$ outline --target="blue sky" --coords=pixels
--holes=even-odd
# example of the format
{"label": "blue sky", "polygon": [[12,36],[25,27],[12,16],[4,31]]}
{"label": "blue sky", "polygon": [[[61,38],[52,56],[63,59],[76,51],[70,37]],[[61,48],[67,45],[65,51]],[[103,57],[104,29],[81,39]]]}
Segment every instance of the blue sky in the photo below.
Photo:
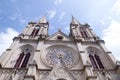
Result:
{"label": "blue sky", "polygon": [[49,33],[52,34],[56,32],[57,30],[57,28],[61,28],[63,32],[68,34],[69,32],[69,27],[71,20],[71,16],[74,16],[81,24],[87,23],[91,26],[96,34],[101,38],[105,40],[107,48],[109,48],[110,51],[112,51],[116,58],[120,60],[119,48],[120,48],[120,37],[119,33],[120,29],[120,0],[77,0],[0,0],[0,45],[0,53],[1,53],[6,50],[5,49],[9,47],[10,43],[12,42],[12,38],[22,32],[26,25],[31,21],[39,21],[42,16],[46,15],[50,25],[49,28]]}

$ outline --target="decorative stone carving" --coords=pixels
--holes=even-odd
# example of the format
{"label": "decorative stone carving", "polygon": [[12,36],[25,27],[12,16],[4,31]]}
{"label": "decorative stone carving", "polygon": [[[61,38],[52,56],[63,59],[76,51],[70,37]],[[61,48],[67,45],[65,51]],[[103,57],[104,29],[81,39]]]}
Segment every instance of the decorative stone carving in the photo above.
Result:
{"label": "decorative stone carving", "polygon": [[43,56],[41,56],[43,60],[44,63],[51,67],[55,66],[55,64],[57,64],[59,60],[60,57],[64,63],[65,63],[66,67],[70,68],[74,66],[78,61],[79,60],[79,56],[77,52],[73,49],[66,46],[62,46],[58,45],[60,46],[53,46],[49,47],[45,50],[46,52],[41,55]]}
{"label": "decorative stone carving", "polygon": [[57,63],[54,67],[53,69],[48,76],[44,79],[42,80],[57,80],[61,79],[66,80],[78,80],[74,78],[74,77],[70,72],[63,61],[62,62],[62,58],[60,58]]}

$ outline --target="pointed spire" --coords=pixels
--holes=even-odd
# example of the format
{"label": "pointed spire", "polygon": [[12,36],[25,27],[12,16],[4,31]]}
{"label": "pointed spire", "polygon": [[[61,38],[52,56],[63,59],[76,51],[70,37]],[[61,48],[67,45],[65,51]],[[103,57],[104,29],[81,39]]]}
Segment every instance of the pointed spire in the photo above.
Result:
{"label": "pointed spire", "polygon": [[72,15],[72,22],[70,23],[75,24],[80,24],[78,20],[74,17]]}
{"label": "pointed spire", "polygon": [[46,16],[43,16],[39,22],[40,23],[47,23],[47,21]]}

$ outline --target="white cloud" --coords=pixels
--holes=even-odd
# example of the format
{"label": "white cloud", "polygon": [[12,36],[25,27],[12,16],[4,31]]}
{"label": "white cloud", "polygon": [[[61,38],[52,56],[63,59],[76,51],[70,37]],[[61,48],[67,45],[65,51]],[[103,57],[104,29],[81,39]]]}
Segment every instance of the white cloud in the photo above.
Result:
{"label": "white cloud", "polygon": [[7,28],[5,32],[0,32],[0,56],[3,52],[4,51],[9,47],[12,42],[12,38],[13,39],[15,35],[16,37],[19,33],[13,29],[11,28]]}
{"label": "white cloud", "polygon": [[111,23],[108,28],[103,30],[103,40],[105,40],[107,48],[112,51],[112,52],[117,59],[120,60],[120,50],[119,52],[120,48],[120,22],[118,22],[114,20],[112,20]]}
{"label": "white cloud", "polygon": [[56,10],[52,10],[48,11],[49,18],[52,19],[56,14]]}
{"label": "white cloud", "polygon": [[65,12],[62,12],[60,15],[60,22],[62,20],[65,15]]}
{"label": "white cloud", "polygon": [[112,13],[113,11],[115,15],[118,16],[120,15],[120,0],[116,0],[116,1],[112,8]]}
{"label": "white cloud", "polygon": [[100,20],[101,24],[105,26],[110,24],[111,19],[112,21],[112,16],[106,16],[104,17]]}
{"label": "white cloud", "polygon": [[102,23],[102,25],[106,26],[110,24],[111,22],[111,20],[119,20],[120,22],[120,0],[116,0],[114,4],[111,6],[110,11],[110,13],[108,10],[107,15],[103,16],[100,22]]}
{"label": "white cloud", "polygon": [[62,0],[55,0],[54,3],[56,5],[60,4],[61,2],[62,4]]}

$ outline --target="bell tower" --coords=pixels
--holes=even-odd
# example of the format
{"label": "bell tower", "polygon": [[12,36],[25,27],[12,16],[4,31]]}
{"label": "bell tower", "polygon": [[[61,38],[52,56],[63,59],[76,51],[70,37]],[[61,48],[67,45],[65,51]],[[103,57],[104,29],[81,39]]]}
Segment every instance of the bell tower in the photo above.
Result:
{"label": "bell tower", "polygon": [[90,27],[90,25],[86,23],[84,24],[79,23],[72,15],[72,20],[70,24],[70,35],[73,36],[74,39],[78,41],[94,41],[100,38],[97,36],[96,35]]}
{"label": "bell tower", "polygon": [[59,30],[55,33],[51,35],[48,34],[49,23],[47,21],[45,16],[44,16],[37,22],[29,22],[28,24],[23,31],[23,32],[16,37],[14,37],[13,42],[9,48],[0,56],[0,80],[120,80],[120,61],[117,61],[109,50],[106,48],[104,40],[101,40],[94,32],[91,28],[89,24],[83,24],[81,23],[76,19],[72,16],[72,20],[70,24],[70,31],[69,35],[64,34],[61,30]]}
{"label": "bell tower", "polygon": [[[87,24],[82,24],[78,21],[72,16],[72,20],[70,24],[70,36],[73,37],[74,40],[78,49],[82,62],[83,68],[85,69],[85,73],[86,73],[88,77],[85,78],[88,80],[96,79],[98,78],[93,75],[95,75],[93,70],[93,72],[92,73],[93,68],[95,70],[103,70],[101,71],[107,70],[111,70],[116,68],[116,62],[117,62],[114,57],[108,49],[106,48],[104,40],[102,40],[94,33],[89,24],[85,23]],[[103,80],[104,80],[104,78],[100,78]],[[100,75],[103,77],[105,76]],[[109,79],[111,80],[113,78]],[[107,79],[106,77],[105,79]],[[108,72],[109,74],[109,71]],[[90,73],[92,74],[89,74]]]}
{"label": "bell tower", "polygon": [[48,35],[48,33],[49,23],[47,21],[45,15],[44,18],[43,16],[39,22],[29,22],[27,26],[21,34],[20,37],[24,37],[24,40],[26,38],[27,39],[31,39],[29,38],[34,39],[39,39],[37,38],[41,39],[45,39]]}

